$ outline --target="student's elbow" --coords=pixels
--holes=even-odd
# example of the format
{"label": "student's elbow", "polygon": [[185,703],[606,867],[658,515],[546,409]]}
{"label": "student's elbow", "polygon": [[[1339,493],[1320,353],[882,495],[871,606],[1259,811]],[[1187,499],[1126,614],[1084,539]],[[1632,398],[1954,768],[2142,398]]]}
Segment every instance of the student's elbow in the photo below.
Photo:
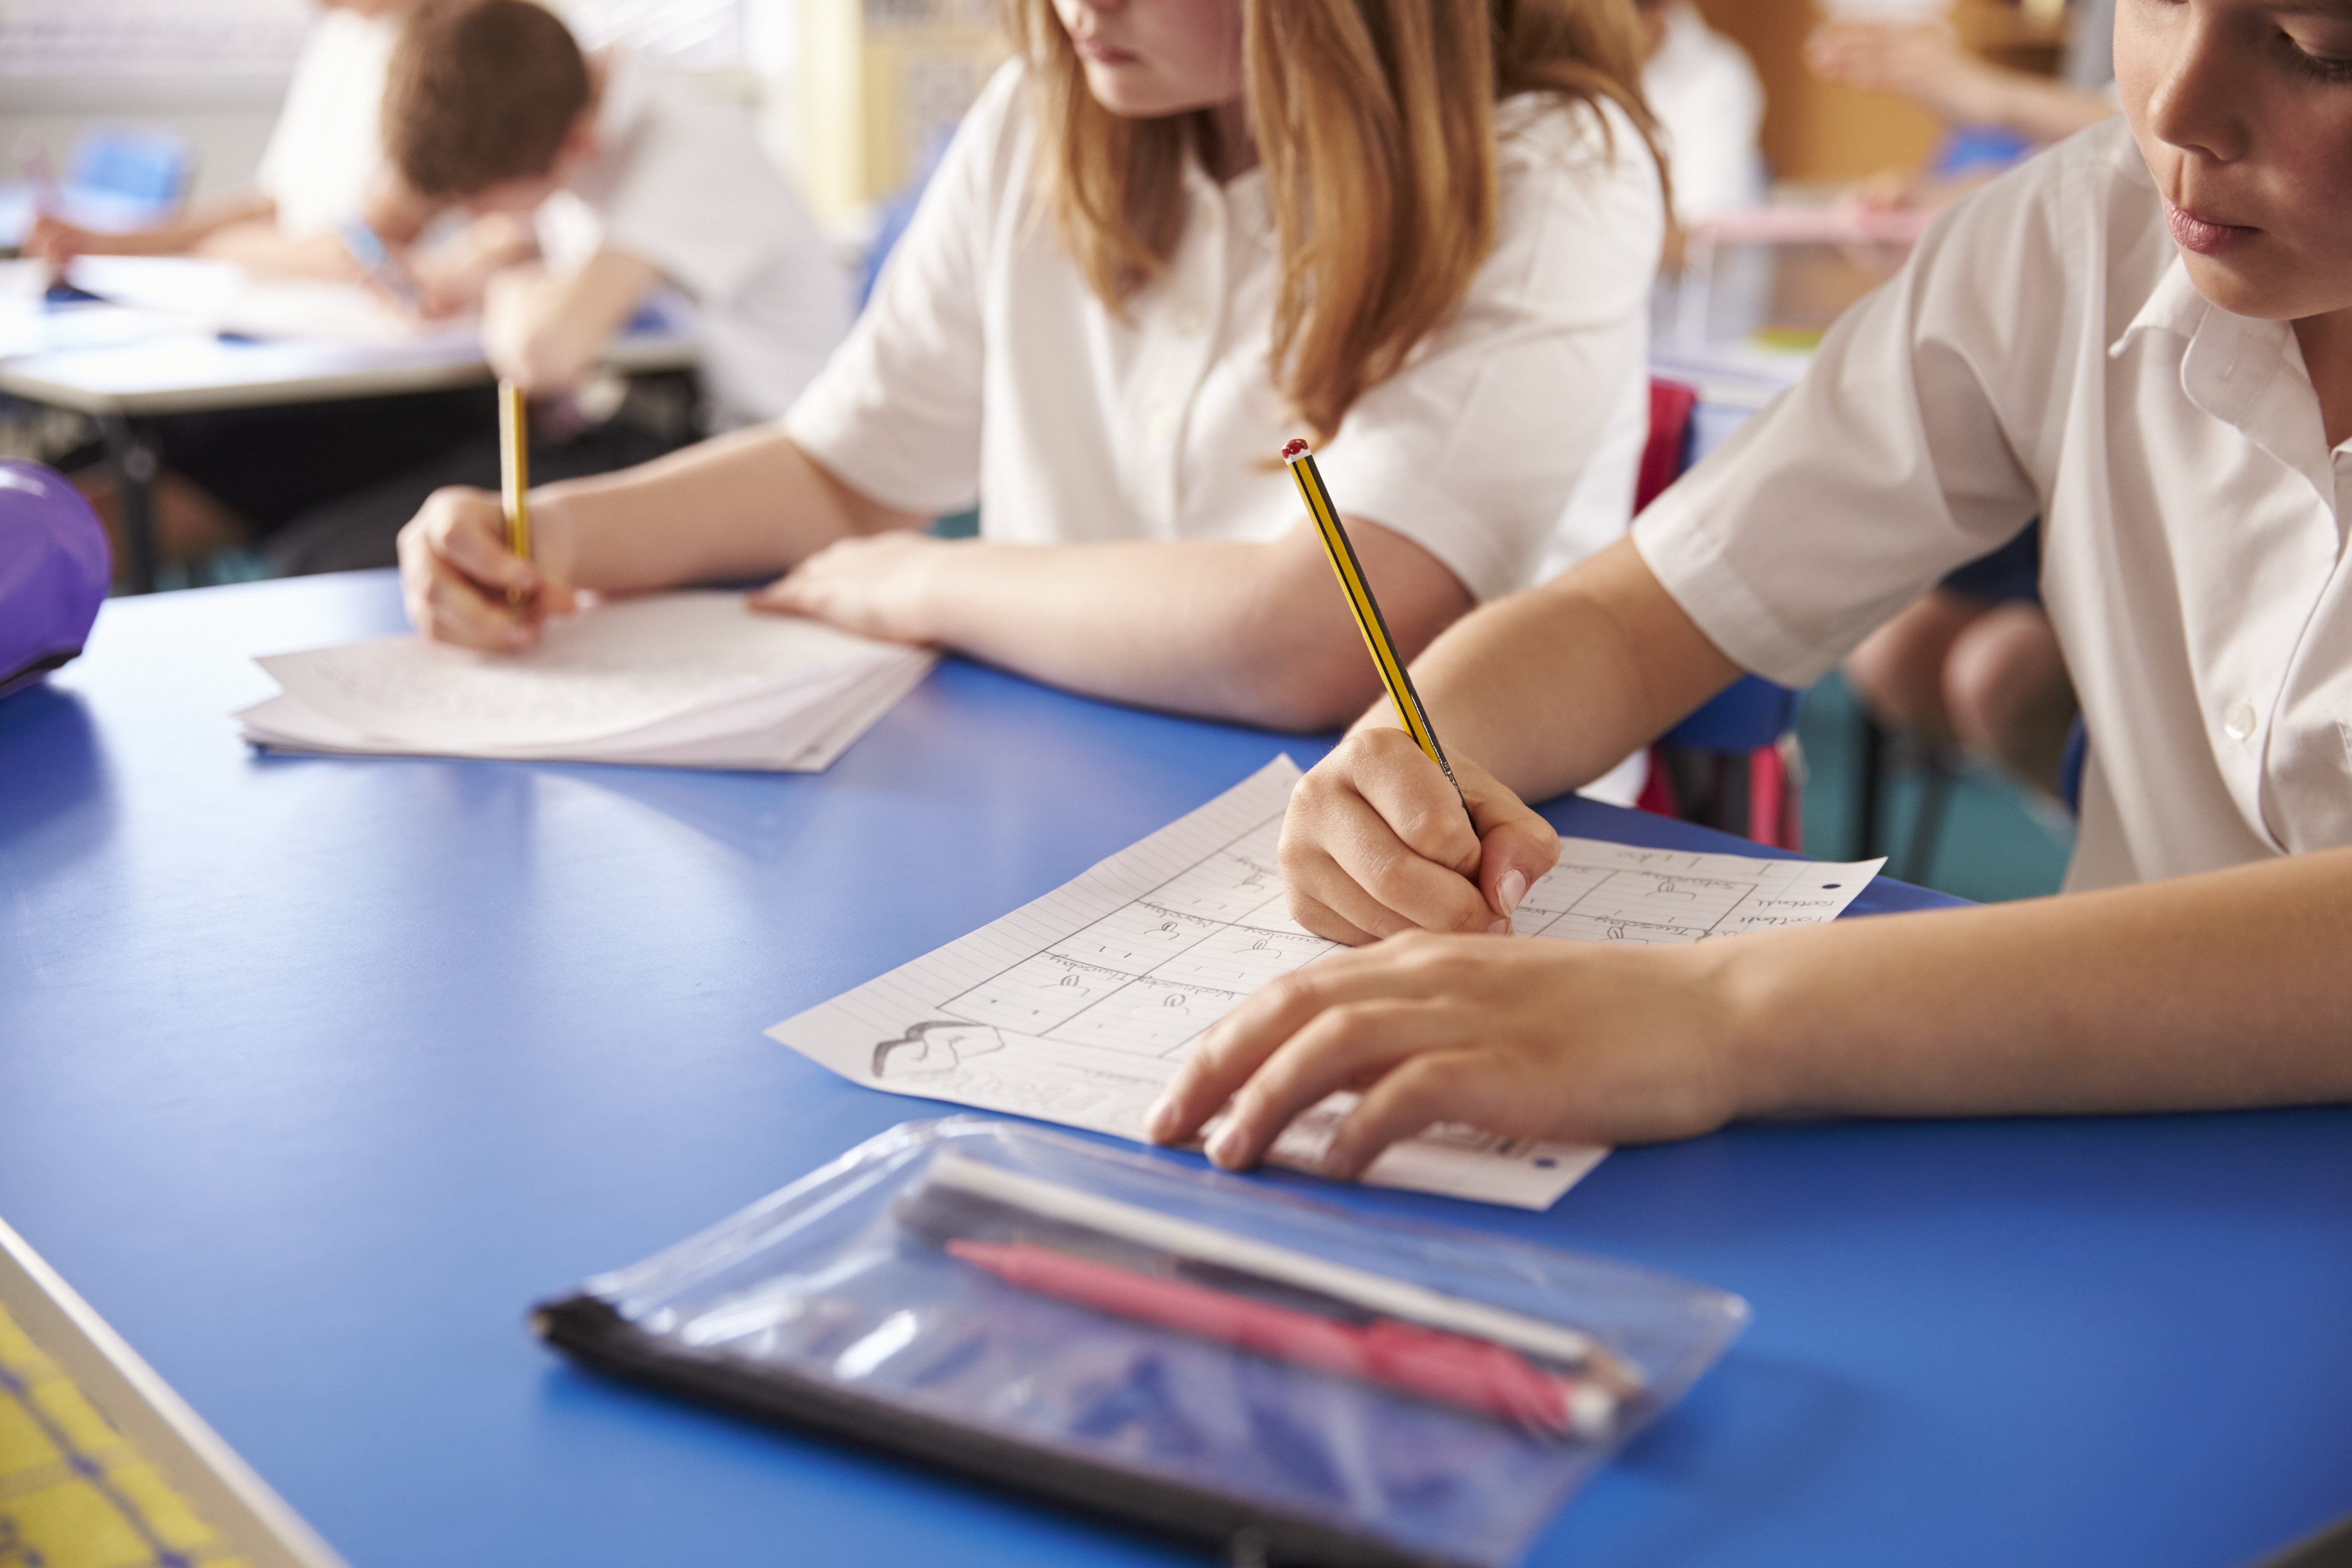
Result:
{"label": "student's elbow", "polygon": [[520,335],[495,367],[503,379],[513,381],[533,398],[561,395],[574,389],[595,363],[600,343],[567,328],[563,322],[551,322]]}
{"label": "student's elbow", "polygon": [[1304,733],[1321,732],[1341,728],[1360,715],[1376,692],[1369,669],[1361,679],[1329,678],[1319,679],[1288,679],[1255,694],[1248,711],[1236,715],[1245,722],[1271,730]]}
{"label": "student's elbow", "polygon": [[1379,690],[1375,669],[1351,626],[1346,641],[1306,628],[1260,627],[1255,636],[1245,631],[1227,642],[1235,658],[1232,718],[1263,728],[1291,732],[1318,732],[1342,727],[1359,716]]}

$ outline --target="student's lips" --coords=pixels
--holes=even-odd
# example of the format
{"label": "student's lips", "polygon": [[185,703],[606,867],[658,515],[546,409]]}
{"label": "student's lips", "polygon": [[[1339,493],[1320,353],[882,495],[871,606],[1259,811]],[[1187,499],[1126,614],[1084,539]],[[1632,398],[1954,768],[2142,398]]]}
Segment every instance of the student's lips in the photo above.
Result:
{"label": "student's lips", "polygon": [[2261,231],[2253,227],[2220,223],[2185,211],[2168,200],[2165,207],[2171,235],[2183,248],[2204,255],[2219,254],[2252,237]]}
{"label": "student's lips", "polygon": [[1138,58],[1131,53],[1093,39],[1074,39],[1074,47],[1082,59],[1089,63],[1112,66],[1133,64]]}

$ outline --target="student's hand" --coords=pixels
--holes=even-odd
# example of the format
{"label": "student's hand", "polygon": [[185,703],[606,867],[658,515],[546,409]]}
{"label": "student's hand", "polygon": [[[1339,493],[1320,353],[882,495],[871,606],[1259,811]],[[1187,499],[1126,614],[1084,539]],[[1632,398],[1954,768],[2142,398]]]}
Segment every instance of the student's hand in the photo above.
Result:
{"label": "student's hand", "polygon": [[61,276],[68,264],[78,255],[107,253],[110,237],[44,214],[37,216],[21,245],[23,256],[46,262],[54,276]]}
{"label": "student's hand", "polygon": [[1292,796],[1280,843],[1280,859],[1291,916],[1320,936],[1355,945],[1411,930],[1501,934],[1526,890],[1558,861],[1559,839],[1551,826],[1470,758],[1449,754],[1462,796],[1402,730],[1369,726],[1350,735],[1300,782]]}
{"label": "student's hand", "polygon": [[1949,22],[1893,23],[1841,18],[1818,26],[1806,41],[1804,55],[1808,68],[1822,79],[1908,98],[1950,123],[1988,123],[2001,120],[2001,72],[1969,50]]}
{"label": "student's hand", "polygon": [[429,319],[444,318],[481,310],[491,278],[529,261],[536,248],[530,228],[504,214],[491,214],[474,220],[458,233],[428,248],[409,247],[403,255],[420,291],[419,313]]}
{"label": "student's hand", "polygon": [[[507,548],[502,502],[494,493],[465,487],[448,487],[434,492],[398,538],[404,599],[412,623],[420,633],[435,640],[490,652],[521,652],[538,644],[547,617],[572,612],[577,595],[569,584],[570,537],[556,504],[532,497],[533,560],[523,561]],[[510,589],[520,596],[510,603]]]}
{"label": "student's hand", "polygon": [[1326,1174],[1355,1178],[1390,1144],[1443,1122],[1464,1122],[1503,1136],[1602,1145],[1699,1136],[1729,1121],[1741,1108],[1722,950],[1736,942],[1664,948],[1407,933],[1361,950],[1334,953],[1269,984],[1210,1029],[1173,1076],[1146,1119],[1146,1134],[1158,1142],[1187,1142],[1222,1110],[1225,1116],[1207,1145],[1213,1161],[1233,1170],[1254,1165],[1292,1120],[1339,1089],[1360,1093],[1322,1158]]}
{"label": "student's hand", "polygon": [[964,546],[909,530],[893,530],[878,534],[840,540],[814,553],[786,575],[751,595],[754,609],[817,618],[863,635],[893,641],[922,644],[939,639],[930,608],[936,574]]}

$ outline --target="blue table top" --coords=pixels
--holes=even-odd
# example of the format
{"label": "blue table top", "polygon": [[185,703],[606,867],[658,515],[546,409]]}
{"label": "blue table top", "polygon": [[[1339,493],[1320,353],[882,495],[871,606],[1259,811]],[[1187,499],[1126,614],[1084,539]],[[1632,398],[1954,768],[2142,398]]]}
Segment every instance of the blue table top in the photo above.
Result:
{"label": "blue table top", "polygon": [[[983,924],[1217,794],[1284,749],[1310,763],[1325,744],[1114,709],[950,661],[824,776],[726,775],[581,766],[257,757],[236,740],[226,712],[273,689],[246,656],[401,629],[390,576],[366,574],[110,604],[84,658],[0,711],[0,1211],[355,1564],[797,1561],[1145,1563],[1197,1558],[881,1459],[667,1403],[574,1373],[525,1333],[529,1303],[678,1239],[888,1126],[942,1108],[855,1088],[761,1037],[765,1026]],[[1538,1564],[1979,1564],[2012,1559],[2209,1566],[2245,1562],[2352,1505],[2352,1110],[2158,1118],[1761,1126],[1616,1156],[1543,1215],[1350,1188],[1343,1202],[1633,1259],[1744,1294],[1755,1323],[1684,1406],[1639,1439],[1553,1522],[1529,1559]],[[1682,826],[1571,800],[1551,813],[1564,831],[1658,844],[1711,840]],[[1935,896],[1880,881],[1864,908],[1916,908]]]}

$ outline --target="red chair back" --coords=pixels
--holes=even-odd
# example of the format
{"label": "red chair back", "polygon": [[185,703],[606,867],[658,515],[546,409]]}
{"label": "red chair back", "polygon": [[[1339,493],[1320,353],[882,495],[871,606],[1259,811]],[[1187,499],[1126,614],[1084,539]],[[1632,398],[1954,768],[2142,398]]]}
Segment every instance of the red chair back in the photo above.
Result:
{"label": "red chair back", "polygon": [[1637,516],[1688,467],[1693,416],[1699,396],[1696,389],[1682,384],[1654,379],[1649,384],[1650,411],[1649,432],[1638,472],[1634,510]]}

